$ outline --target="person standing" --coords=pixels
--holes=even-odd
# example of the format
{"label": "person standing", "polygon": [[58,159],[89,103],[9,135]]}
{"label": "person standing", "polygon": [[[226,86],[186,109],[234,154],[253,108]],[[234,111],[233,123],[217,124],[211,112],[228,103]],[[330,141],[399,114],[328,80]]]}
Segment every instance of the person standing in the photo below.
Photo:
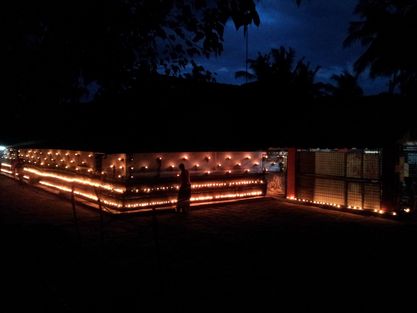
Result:
{"label": "person standing", "polygon": [[191,185],[189,171],[185,169],[185,167],[183,163],[179,164],[179,168],[181,171],[179,178],[180,176],[180,186],[178,194],[177,204],[176,211],[178,213],[186,213],[188,212],[190,207],[191,189]]}
{"label": "person standing", "polygon": [[14,167],[14,178],[18,179],[20,181],[18,182],[23,182],[23,178],[24,172],[23,174],[24,163],[23,159],[19,156],[20,157],[17,157]]}

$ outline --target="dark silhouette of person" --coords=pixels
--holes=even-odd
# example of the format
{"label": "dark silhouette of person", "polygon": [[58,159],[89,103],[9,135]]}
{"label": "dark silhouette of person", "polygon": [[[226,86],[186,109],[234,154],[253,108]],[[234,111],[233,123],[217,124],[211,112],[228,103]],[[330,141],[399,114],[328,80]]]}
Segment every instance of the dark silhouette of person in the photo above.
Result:
{"label": "dark silhouette of person", "polygon": [[180,176],[180,186],[178,194],[177,204],[176,211],[178,213],[186,213],[188,212],[190,207],[191,189],[191,185],[189,171],[185,169],[185,167],[183,163],[179,164],[179,168],[181,171],[179,178]]}
{"label": "dark silhouette of person", "polygon": [[21,182],[23,181],[23,177],[24,173],[23,172],[24,162],[22,158],[20,157],[19,157],[15,160],[14,169],[14,177],[16,178]]}
{"label": "dark silhouette of person", "polygon": [[160,176],[162,164],[162,162],[161,158],[157,158],[156,160],[157,166],[157,171],[156,178],[159,178]]}
{"label": "dark silhouette of person", "polygon": [[282,172],[284,172],[285,168],[284,170],[284,164],[282,160],[278,163],[279,167],[279,171]]}

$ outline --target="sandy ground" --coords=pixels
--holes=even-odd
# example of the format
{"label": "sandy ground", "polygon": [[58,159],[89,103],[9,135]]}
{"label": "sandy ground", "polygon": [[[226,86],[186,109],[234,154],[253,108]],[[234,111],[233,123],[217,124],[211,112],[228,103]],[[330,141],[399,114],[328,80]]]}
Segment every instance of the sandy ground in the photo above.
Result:
{"label": "sandy ground", "polygon": [[105,216],[101,227],[99,214],[93,210],[77,205],[79,236],[72,212],[71,203],[56,196],[0,176],[1,258],[1,312],[278,312],[305,312],[329,310],[336,312],[373,312],[383,309],[401,311],[403,305],[413,305],[416,294],[417,260],[415,256],[417,233],[416,223],[354,214],[289,203],[274,198],[197,208],[184,217],[171,213],[158,214],[156,221],[151,215],[117,217]]}

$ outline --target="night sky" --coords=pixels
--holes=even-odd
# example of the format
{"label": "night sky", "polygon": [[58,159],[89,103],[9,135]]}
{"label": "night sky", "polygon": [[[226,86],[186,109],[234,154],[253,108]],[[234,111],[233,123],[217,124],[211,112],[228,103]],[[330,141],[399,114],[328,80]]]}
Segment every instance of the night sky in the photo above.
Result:
{"label": "night sky", "polygon": [[[347,33],[349,22],[359,18],[352,13],[358,0],[329,1],[325,0],[305,0],[301,7],[297,7],[293,1],[287,0],[262,0],[257,6],[261,20],[261,24],[258,28],[252,24],[249,29],[249,58],[255,58],[258,52],[265,53],[271,49],[282,46],[295,48],[296,54],[296,59],[303,57],[314,67],[320,64],[321,68],[317,75],[317,80],[327,82],[333,74],[339,74],[344,70],[352,70],[353,64],[363,50],[359,45],[348,48],[343,48],[343,42]],[[242,28],[238,32],[230,21],[225,28],[224,52],[220,57],[207,59],[202,58],[197,61],[209,70],[216,73],[215,79],[221,83],[240,84],[244,82],[234,78],[234,72],[245,69],[245,48]],[[367,73],[362,73],[359,82],[367,95],[387,91],[387,79],[370,80]]]}

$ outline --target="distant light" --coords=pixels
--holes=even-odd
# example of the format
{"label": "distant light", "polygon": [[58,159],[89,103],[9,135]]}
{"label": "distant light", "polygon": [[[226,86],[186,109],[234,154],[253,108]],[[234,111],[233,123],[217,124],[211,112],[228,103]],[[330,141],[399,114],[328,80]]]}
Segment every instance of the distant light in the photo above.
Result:
{"label": "distant light", "polygon": [[5,146],[0,145],[0,151],[3,151],[7,149],[7,147]]}

